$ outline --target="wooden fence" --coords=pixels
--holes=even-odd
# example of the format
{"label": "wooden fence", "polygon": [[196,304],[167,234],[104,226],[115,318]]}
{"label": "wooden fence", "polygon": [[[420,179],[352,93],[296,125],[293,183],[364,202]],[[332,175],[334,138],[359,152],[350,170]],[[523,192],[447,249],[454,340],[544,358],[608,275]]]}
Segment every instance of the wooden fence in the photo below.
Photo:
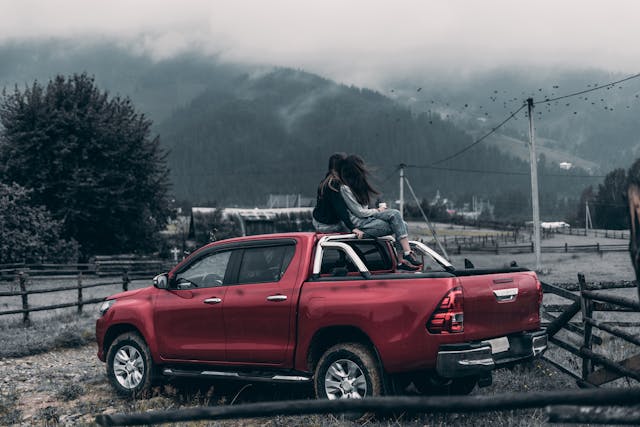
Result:
{"label": "wooden fence", "polygon": [[[445,247],[449,253],[455,254],[472,253],[514,254],[529,253],[534,253],[534,246],[533,242],[522,245],[502,245],[496,241],[492,242],[490,241],[486,244],[471,244],[469,240],[460,239],[457,244],[450,240]],[[576,253],[593,252],[597,253],[614,252],[628,252],[628,244],[602,244],[598,243],[590,245],[570,245],[566,243],[563,245],[541,245],[541,253]]]}
{"label": "wooden fence", "polygon": [[560,229],[555,232],[561,234],[581,236],[586,236],[588,235],[596,237],[602,237],[606,238],[626,240],[628,241],[630,237],[629,230],[617,230],[595,229],[576,228],[570,227],[571,228]]}
{"label": "wooden fence", "polygon": [[15,275],[20,272],[24,272],[28,273],[30,277],[45,276],[75,276],[80,273],[87,276],[107,277],[121,274],[128,270],[131,276],[140,276],[147,277],[166,271],[171,264],[164,260],[150,259],[142,259],[134,257],[114,257],[98,256],[90,263],[66,264],[38,263],[24,264],[26,263],[6,264],[0,264],[0,281],[14,281]]}
{"label": "wooden fence", "polygon": [[[22,314],[22,322],[26,325],[31,324],[30,313],[34,312],[73,307],[77,307],[77,313],[81,315],[84,305],[91,304],[95,304],[103,301],[106,296],[98,298],[85,299],[82,291],[89,288],[120,285],[123,291],[128,291],[131,280],[128,272],[124,273],[119,281],[113,281],[93,283],[83,283],[83,273],[78,273],[75,285],[63,286],[59,286],[54,288],[38,289],[28,289],[28,274],[20,271],[16,276],[15,280],[19,287],[19,291],[0,291],[0,297],[21,297],[21,309],[17,309],[0,311],[0,316]],[[71,302],[41,306],[35,306],[29,304],[29,295],[59,292],[64,291],[76,291],[76,300]]]}
{"label": "wooden fence", "polygon": [[[640,304],[634,299],[595,290],[588,289],[584,275],[578,274],[578,282],[580,293],[576,294],[564,288],[544,283],[542,284],[544,292],[557,295],[571,302],[567,305],[544,305],[543,316],[551,320],[547,327],[549,342],[582,360],[581,373],[575,373],[551,359],[545,358],[560,370],[573,377],[581,387],[597,387],[623,377],[640,381],[640,353],[619,361],[594,351],[593,346],[602,344],[602,338],[594,333],[594,328],[634,346],[640,346],[640,337],[625,330],[623,328],[640,326],[639,322],[604,321],[594,319],[594,312],[640,313]],[[579,346],[557,336],[558,332],[563,329],[577,336],[581,343]],[[570,322],[580,312],[582,318],[580,322]],[[550,313],[554,311],[561,313],[556,316]],[[624,287],[630,287],[628,281]]]}

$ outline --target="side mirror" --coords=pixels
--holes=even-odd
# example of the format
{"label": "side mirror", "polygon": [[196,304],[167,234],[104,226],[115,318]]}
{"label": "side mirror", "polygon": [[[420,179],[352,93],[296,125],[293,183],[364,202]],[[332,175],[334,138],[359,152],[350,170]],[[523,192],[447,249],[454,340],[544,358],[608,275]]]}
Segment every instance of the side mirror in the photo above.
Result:
{"label": "side mirror", "polygon": [[167,289],[169,284],[168,275],[167,273],[163,273],[158,275],[153,278],[153,286],[159,289]]}

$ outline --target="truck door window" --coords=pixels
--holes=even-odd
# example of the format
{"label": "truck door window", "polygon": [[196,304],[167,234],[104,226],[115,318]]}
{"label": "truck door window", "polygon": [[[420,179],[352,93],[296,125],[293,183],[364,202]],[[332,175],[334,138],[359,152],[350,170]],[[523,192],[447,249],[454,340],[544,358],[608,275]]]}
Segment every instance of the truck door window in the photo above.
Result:
{"label": "truck door window", "polygon": [[244,249],[238,275],[238,283],[248,283],[275,282],[279,281],[284,274],[293,257],[295,249],[293,245],[282,245],[276,246],[250,248]]}
{"label": "truck door window", "polygon": [[204,257],[190,265],[187,269],[177,274],[175,280],[176,286],[180,289],[196,288],[197,287],[204,288],[221,286],[224,280],[231,253],[231,251],[225,251],[212,254]]}

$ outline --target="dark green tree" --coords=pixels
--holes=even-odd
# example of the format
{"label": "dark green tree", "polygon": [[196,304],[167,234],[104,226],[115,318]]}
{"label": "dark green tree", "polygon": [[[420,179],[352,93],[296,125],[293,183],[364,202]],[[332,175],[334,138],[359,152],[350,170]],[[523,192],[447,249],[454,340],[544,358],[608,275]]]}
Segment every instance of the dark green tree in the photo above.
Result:
{"label": "dark green tree", "polygon": [[78,240],[84,255],[139,251],[149,251],[157,231],[165,224],[167,213],[168,172],[165,160],[166,155],[160,147],[158,137],[151,137],[151,122],[142,114],[136,112],[129,99],[110,96],[97,88],[93,78],[85,74],[77,74],[69,77],[57,76],[45,86],[36,82],[21,91],[17,87],[11,92],[3,91],[0,103],[0,176],[5,182],[14,182],[33,190],[32,199],[34,205],[44,205],[56,219],[62,221],[62,236]]}
{"label": "dark green tree", "polygon": [[73,241],[66,241],[61,238],[61,222],[53,219],[48,211],[43,206],[32,206],[28,190],[16,184],[10,185],[0,183],[0,237],[0,262],[5,263],[28,262],[38,262],[45,260],[62,262],[75,261],[77,254],[77,243]]}
{"label": "dark green tree", "polygon": [[595,212],[592,211],[594,226],[598,228],[615,229],[624,229],[628,227],[628,208],[625,199],[627,184],[627,178],[625,169],[620,168],[614,170],[606,175],[603,183],[598,186],[598,192],[593,203],[595,206]]}

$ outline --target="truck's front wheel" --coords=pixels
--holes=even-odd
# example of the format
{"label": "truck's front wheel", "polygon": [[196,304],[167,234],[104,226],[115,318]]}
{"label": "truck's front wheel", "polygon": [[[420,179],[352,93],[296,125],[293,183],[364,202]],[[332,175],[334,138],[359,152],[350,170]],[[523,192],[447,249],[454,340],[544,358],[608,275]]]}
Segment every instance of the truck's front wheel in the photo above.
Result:
{"label": "truck's front wheel", "polygon": [[153,365],[149,350],[144,340],[136,333],[129,332],[122,334],[116,338],[110,346],[107,355],[107,375],[111,383],[119,394],[129,396],[139,395],[150,388],[151,384]]}
{"label": "truck's front wheel", "polygon": [[380,368],[370,349],[364,345],[357,343],[345,343],[336,345],[328,349],[321,357],[316,367],[314,378],[315,393],[317,398],[324,399],[357,399],[380,395],[382,389]]}

